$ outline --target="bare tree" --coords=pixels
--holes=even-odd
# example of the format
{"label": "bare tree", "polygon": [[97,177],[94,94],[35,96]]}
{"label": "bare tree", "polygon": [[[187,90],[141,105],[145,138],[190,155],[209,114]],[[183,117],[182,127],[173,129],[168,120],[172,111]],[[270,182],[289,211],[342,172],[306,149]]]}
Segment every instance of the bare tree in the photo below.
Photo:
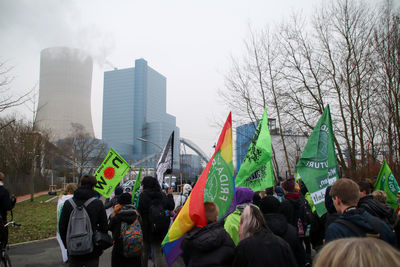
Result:
{"label": "bare tree", "polygon": [[18,106],[24,103],[29,99],[29,95],[31,91],[24,93],[20,96],[16,96],[15,94],[11,94],[10,92],[10,88],[9,86],[13,79],[14,78],[10,76],[11,67],[7,67],[5,62],[0,62],[0,113],[8,109],[13,107]]}
{"label": "bare tree", "polygon": [[392,10],[389,0],[384,5],[383,13],[379,11],[378,5],[368,5],[362,1],[338,0],[326,3],[318,8],[310,20],[295,14],[271,33],[269,29],[255,33],[251,31],[249,40],[246,44],[246,55],[242,60],[234,59],[232,71],[226,78],[226,90],[221,94],[229,106],[238,113],[241,120],[257,121],[263,107],[267,106],[270,114],[277,118],[286,157],[288,164],[293,155],[288,155],[284,134],[285,129],[293,129],[301,133],[310,132],[313,128],[328,103],[331,107],[338,161],[345,173],[354,177],[367,177],[371,160],[377,160],[378,152],[383,150],[382,143],[389,144],[389,154],[397,167],[400,156],[399,143],[400,132],[399,128],[400,48],[399,12]]}
{"label": "bare tree", "polygon": [[93,138],[85,129],[84,126],[78,123],[71,123],[71,134],[66,138],[58,142],[58,147],[65,157],[71,158],[72,168],[73,172],[77,171],[78,176],[81,177],[84,172],[93,172],[101,163],[105,157],[107,152],[107,147],[101,140]]}

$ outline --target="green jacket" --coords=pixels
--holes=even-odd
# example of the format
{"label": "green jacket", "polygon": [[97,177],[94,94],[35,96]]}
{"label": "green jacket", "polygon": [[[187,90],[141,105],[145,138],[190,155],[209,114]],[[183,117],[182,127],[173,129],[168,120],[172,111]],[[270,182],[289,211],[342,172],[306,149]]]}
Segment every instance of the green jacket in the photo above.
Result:
{"label": "green jacket", "polygon": [[242,212],[237,209],[235,211],[225,218],[224,229],[225,227],[226,232],[230,235],[236,246],[238,245],[239,241],[239,233],[238,229],[240,224],[240,220]]}

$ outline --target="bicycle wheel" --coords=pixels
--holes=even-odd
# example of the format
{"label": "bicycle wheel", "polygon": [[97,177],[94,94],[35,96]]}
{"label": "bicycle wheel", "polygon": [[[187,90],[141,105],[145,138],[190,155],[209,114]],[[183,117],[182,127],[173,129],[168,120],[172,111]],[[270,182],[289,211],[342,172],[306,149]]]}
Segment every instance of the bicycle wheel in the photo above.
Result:
{"label": "bicycle wheel", "polygon": [[10,267],[12,266],[11,263],[9,256],[6,253],[2,259],[1,258],[0,266],[3,267]]}

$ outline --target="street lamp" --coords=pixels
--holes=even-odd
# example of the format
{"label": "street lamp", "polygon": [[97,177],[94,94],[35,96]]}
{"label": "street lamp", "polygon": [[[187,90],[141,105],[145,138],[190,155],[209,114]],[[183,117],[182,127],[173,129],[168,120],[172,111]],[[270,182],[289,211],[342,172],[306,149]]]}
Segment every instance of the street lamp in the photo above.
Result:
{"label": "street lamp", "polygon": [[139,137],[137,138],[136,139],[143,142],[147,142],[152,144],[159,148],[161,152],[163,149],[160,145],[159,145],[149,140]]}
{"label": "street lamp", "polygon": [[150,143],[160,149],[160,152],[159,152],[161,155],[163,148],[161,146],[149,140],[139,137],[135,139],[139,140],[138,141]]}

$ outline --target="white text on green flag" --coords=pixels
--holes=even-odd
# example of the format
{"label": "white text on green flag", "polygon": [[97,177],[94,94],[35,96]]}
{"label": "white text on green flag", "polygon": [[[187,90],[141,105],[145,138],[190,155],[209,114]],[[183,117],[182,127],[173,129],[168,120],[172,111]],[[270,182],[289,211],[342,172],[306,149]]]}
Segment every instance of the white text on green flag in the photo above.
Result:
{"label": "white text on green flag", "polygon": [[387,203],[395,210],[397,210],[398,206],[397,201],[397,192],[400,191],[400,188],[393,174],[386,161],[387,160],[385,160],[382,165],[376,182],[374,186],[374,190],[382,190],[386,192],[387,196],[386,203]]}
{"label": "white text on green flag", "polygon": [[325,109],[322,115],[309,138],[299,161],[296,166],[297,172],[296,176],[304,182],[310,194],[317,211],[318,216],[322,216],[326,211],[324,200],[326,188],[331,185],[338,179],[336,155],[335,151],[334,140],[329,104]]}

